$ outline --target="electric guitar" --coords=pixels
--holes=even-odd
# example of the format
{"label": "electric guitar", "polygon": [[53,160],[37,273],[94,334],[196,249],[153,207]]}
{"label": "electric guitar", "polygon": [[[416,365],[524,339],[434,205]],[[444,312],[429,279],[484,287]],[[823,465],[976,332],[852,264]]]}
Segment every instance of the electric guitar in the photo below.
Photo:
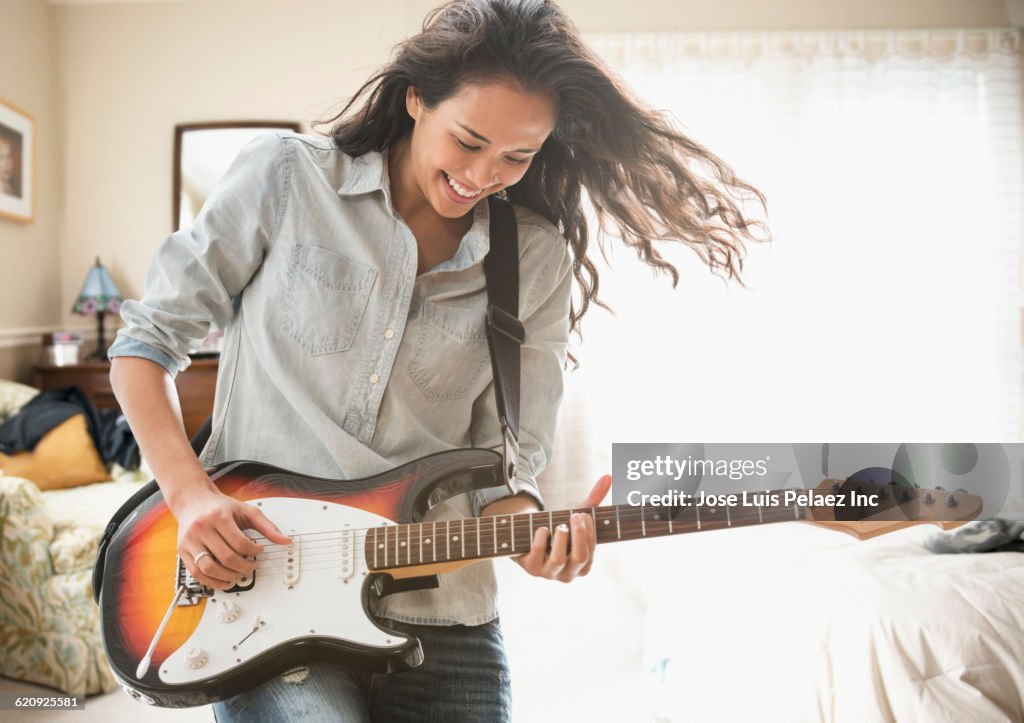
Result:
{"label": "electric guitar", "polygon": [[797,520],[839,529],[864,539],[920,522],[935,522],[948,529],[980,515],[981,499],[967,493],[827,480],[815,491],[780,490],[755,497],[756,504],[641,507],[627,505],[426,522],[427,511],[455,494],[503,484],[502,455],[487,449],[461,449],[428,456],[375,477],[346,481],[308,477],[254,462],[230,462],[212,469],[211,478],[223,493],[259,507],[292,541],[290,545],[271,544],[251,529],[245,533],[264,546],[254,573],[225,591],[212,590],[191,578],[177,554],[177,524],[158,490],[144,500],[124,519],[108,542],[99,590],[102,635],[109,662],[121,686],[135,699],[165,707],[204,705],[233,696],[299,664],[325,659],[376,671],[398,671],[418,665],[424,657],[417,639],[387,629],[371,615],[370,600],[400,591],[438,586],[437,575],[478,561],[528,552],[535,529],[567,523],[572,511],[592,515],[599,543]]}

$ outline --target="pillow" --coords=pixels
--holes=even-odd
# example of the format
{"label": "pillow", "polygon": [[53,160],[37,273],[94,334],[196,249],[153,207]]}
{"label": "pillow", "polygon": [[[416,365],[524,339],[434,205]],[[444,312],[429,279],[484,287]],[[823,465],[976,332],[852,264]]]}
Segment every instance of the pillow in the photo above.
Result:
{"label": "pillow", "polygon": [[109,474],[95,447],[89,432],[84,414],[76,414],[45,434],[32,451],[24,451],[10,456],[0,453],[0,470],[4,475],[23,478],[32,481],[43,491],[73,487],[111,479]]}
{"label": "pillow", "polygon": [[39,394],[39,390],[29,386],[6,380],[0,379],[0,420],[19,411],[24,405],[34,397]]}

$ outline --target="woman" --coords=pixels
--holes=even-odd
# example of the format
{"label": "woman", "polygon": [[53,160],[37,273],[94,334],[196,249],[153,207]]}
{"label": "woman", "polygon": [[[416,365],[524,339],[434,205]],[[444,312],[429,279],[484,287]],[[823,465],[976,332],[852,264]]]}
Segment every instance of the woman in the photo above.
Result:
{"label": "woman", "polygon": [[[752,225],[735,201],[758,192],[734,178],[727,167],[628,94],[588,49],[557,5],[533,0],[456,0],[431,14],[421,33],[402,43],[395,59],[367,82],[334,120],[329,140],[288,134],[265,136],[246,147],[189,231],[175,233],[161,246],[147,280],[146,298],[123,306],[126,325],[111,350],[114,389],[179,524],[179,552],[195,578],[218,590],[251,568],[259,548],[241,533],[251,527],[278,544],[288,540],[260,511],[221,495],[211,484],[183,434],[172,379],[212,321],[226,328],[211,438],[201,458],[206,465],[230,459],[255,459],[316,476],[351,478],[374,474],[432,452],[464,446],[501,446],[483,329],[486,294],[482,261],[489,247],[487,195],[504,194],[515,205],[520,243],[520,316],[524,324],[518,496],[497,488],[443,504],[438,516],[491,515],[538,510],[542,502],[535,481],[550,452],[569,334],[598,294],[598,273],[588,254],[588,228],[580,199],[585,188],[596,215],[653,267],[677,276],[651,243],[654,238],[688,243],[714,269],[736,277]],[[490,564],[476,564],[442,577],[441,588],[386,597],[375,612],[423,641],[425,662],[407,673],[373,676],[331,665],[309,665],[215,706],[218,719],[414,720],[507,720],[509,687]],[[575,515],[566,530],[537,530],[530,553],[516,560],[529,574],[568,582],[590,569],[596,540],[590,517]],[[580,507],[597,505],[611,482],[604,476]],[[573,279],[579,289],[579,305],[570,303]]]}

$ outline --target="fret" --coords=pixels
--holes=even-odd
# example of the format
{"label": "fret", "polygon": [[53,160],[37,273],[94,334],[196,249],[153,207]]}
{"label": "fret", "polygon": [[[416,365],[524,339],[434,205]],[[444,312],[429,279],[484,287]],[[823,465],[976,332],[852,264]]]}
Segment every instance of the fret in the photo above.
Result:
{"label": "fret", "polygon": [[384,529],[384,545],[383,543],[384,551],[384,568],[388,567],[388,559],[387,536],[387,526],[384,526],[383,531]]}
{"label": "fret", "polygon": [[758,505],[757,510],[758,508],[758,511],[759,523],[763,523],[763,510],[761,505]]}
{"label": "fret", "polygon": [[394,541],[395,547],[394,555],[395,565],[400,565],[399,548],[399,538],[400,528],[396,526],[395,529]]}
{"label": "fret", "polygon": [[465,518],[460,518],[460,531],[461,553],[461,557],[465,560],[465,532],[464,528]]}
{"label": "fret", "polygon": [[794,517],[797,521],[798,520],[800,519],[799,512],[799,506],[795,504],[794,505],[793,507],[794,511]]}
{"label": "fret", "polygon": [[497,555],[498,548],[497,541],[497,517],[492,517],[493,539],[493,554]]}
{"label": "fret", "polygon": [[412,524],[409,524],[404,527],[406,527],[407,535],[407,539],[405,544],[406,550],[406,564],[412,564],[411,557],[411,538]]}
{"label": "fret", "polygon": [[641,505],[640,507],[641,517],[641,525],[642,537],[646,537],[646,529],[645,514],[644,509],[645,511],[645,506]]}
{"label": "fret", "polygon": [[449,560],[451,559],[451,555],[450,544],[451,540],[450,529],[450,521],[446,520],[445,523],[446,552],[446,559]]}
{"label": "fret", "polygon": [[622,538],[621,527],[619,513],[619,506],[617,505],[614,507],[615,511],[615,521],[618,540]]}
{"label": "fret", "polygon": [[534,513],[528,513],[529,525],[529,538],[531,546],[534,535],[533,526],[533,521]]}
{"label": "fret", "polygon": [[701,529],[700,510],[700,506],[699,504],[695,506],[696,514],[697,528],[699,532]]}
{"label": "fret", "polygon": [[373,541],[374,557],[373,566],[375,570],[379,568],[378,556],[377,537],[377,530],[376,527],[373,531]]}
{"label": "fret", "polygon": [[423,564],[423,540],[424,536],[423,529],[423,525],[424,524],[420,523],[419,528],[419,562]]}
{"label": "fret", "polygon": [[436,562],[437,549],[436,540],[436,521],[431,523],[432,527],[432,549],[433,561]]}
{"label": "fret", "polygon": [[553,521],[553,512],[549,510],[548,514],[549,520],[549,539],[553,540],[554,532],[555,534],[555,529]]}
{"label": "fret", "polygon": [[514,553],[515,550],[515,521],[510,516],[511,522],[511,548]]}
{"label": "fret", "polygon": [[598,522],[595,508],[591,506],[590,511],[594,525],[595,531],[595,535],[598,527]]}
{"label": "fret", "polygon": [[477,548],[476,552],[478,557],[483,556],[481,548],[481,521],[480,517],[475,519],[476,527],[476,532]]}
{"label": "fret", "polygon": [[731,520],[730,507],[731,506],[727,505],[725,506],[727,517],[727,526],[731,527]]}

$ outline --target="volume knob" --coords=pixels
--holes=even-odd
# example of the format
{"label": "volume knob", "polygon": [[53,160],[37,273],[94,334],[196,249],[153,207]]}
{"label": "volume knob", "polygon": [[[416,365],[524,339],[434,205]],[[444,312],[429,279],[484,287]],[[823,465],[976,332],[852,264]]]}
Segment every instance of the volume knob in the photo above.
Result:
{"label": "volume knob", "polygon": [[223,600],[218,607],[216,615],[219,621],[223,623],[231,623],[239,617],[241,612],[239,605],[232,601],[227,600]]}
{"label": "volume knob", "polygon": [[208,661],[208,654],[203,648],[191,648],[186,654],[185,658],[187,666],[192,669],[197,669],[203,667]]}

